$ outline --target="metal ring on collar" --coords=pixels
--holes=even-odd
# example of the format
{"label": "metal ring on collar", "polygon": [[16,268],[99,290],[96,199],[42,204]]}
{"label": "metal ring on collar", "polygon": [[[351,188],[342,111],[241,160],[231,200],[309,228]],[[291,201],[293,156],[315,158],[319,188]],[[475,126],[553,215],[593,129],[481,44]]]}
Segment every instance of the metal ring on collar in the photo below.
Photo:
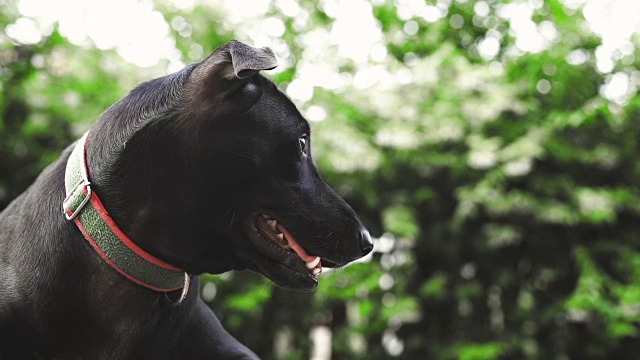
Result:
{"label": "metal ring on collar", "polygon": [[168,293],[164,293],[165,300],[166,300],[169,305],[169,306],[174,307],[180,305],[186,298],[189,290],[190,284],[190,275],[186,272],[183,274],[185,275],[184,282],[181,293],[178,299],[174,301],[171,300],[167,294]]}

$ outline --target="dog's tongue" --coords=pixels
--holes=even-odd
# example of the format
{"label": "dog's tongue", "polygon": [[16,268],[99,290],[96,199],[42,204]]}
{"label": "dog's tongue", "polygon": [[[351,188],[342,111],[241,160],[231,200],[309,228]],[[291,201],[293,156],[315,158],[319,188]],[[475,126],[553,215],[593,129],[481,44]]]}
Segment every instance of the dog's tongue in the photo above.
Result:
{"label": "dog's tongue", "polygon": [[283,233],[287,240],[288,244],[307,265],[307,267],[311,266],[310,269],[321,267],[320,258],[316,256],[312,256],[308,255],[305,251],[295,240],[291,233],[284,227],[279,224],[278,223],[277,227],[279,231]]}

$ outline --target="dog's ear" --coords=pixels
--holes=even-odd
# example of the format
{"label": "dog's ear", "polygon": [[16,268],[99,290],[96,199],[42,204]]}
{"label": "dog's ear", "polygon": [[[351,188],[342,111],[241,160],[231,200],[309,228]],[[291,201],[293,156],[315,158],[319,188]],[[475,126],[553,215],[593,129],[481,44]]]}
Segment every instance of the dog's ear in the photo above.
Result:
{"label": "dog's ear", "polygon": [[256,74],[261,70],[270,70],[277,67],[277,60],[272,50],[268,47],[256,48],[234,40],[227,43],[229,51],[225,50],[221,55],[226,56],[231,57],[231,61],[235,75],[239,78],[245,78]]}
{"label": "dog's ear", "polygon": [[186,91],[192,111],[208,113],[213,109],[217,111],[232,109],[242,112],[249,108],[261,97],[262,88],[251,83],[251,78],[261,70],[270,70],[277,66],[276,57],[270,48],[256,48],[237,41],[233,40],[218,48],[208,57],[193,68],[186,83]]}
{"label": "dog's ear", "polygon": [[277,60],[272,50],[266,47],[260,48],[253,47],[235,40],[233,40],[217,48],[213,53],[200,63],[193,69],[189,79],[189,83],[196,86],[201,90],[212,86],[221,85],[228,87],[236,87],[246,79],[256,74],[261,70],[270,70],[277,67]]}

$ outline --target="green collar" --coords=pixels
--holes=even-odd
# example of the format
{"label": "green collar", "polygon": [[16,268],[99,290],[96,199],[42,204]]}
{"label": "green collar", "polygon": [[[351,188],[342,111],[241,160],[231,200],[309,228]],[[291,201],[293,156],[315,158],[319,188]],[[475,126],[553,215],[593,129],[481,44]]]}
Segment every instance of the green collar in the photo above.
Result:
{"label": "green collar", "polygon": [[181,303],[186,297],[189,286],[190,277],[187,273],[146,252],[134,243],[123,233],[110,216],[96,193],[91,188],[85,154],[87,132],[77,143],[68,160],[65,175],[66,198],[63,203],[63,210],[65,218],[75,223],[91,246],[113,269],[134,283],[156,291],[165,293],[182,289],[182,293],[176,304]]}

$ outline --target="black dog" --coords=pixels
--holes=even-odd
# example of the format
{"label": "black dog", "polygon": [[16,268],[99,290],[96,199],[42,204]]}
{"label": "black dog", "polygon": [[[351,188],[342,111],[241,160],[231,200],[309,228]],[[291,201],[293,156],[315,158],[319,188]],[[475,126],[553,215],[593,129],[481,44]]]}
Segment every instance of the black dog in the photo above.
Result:
{"label": "black dog", "polygon": [[257,71],[275,68],[275,55],[267,48],[257,49],[233,40],[214,51],[208,58],[177,73],[142,84],[103,114],[84,139],[64,151],[60,159],[46,169],[33,185],[0,214],[0,359],[253,359],[257,356],[229,335],[198,295],[197,274],[249,269],[262,273],[276,283],[291,289],[314,290],[321,267],[339,267],[372,251],[370,236],[350,207],[322,181],[311,159],[309,126],[289,99]]}

